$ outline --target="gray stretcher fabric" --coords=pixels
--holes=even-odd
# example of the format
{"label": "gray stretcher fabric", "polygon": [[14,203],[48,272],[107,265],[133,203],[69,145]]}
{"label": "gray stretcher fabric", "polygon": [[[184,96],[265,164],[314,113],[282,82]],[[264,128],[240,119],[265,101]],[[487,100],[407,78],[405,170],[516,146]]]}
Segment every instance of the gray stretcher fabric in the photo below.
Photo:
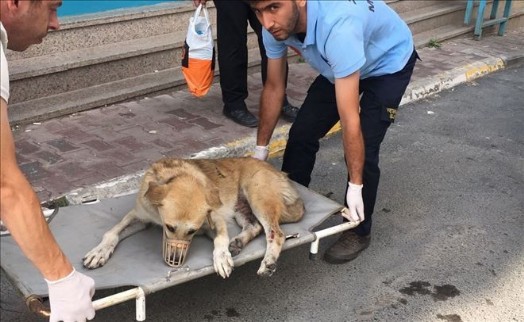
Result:
{"label": "gray stretcher fabric", "polygon": [[[156,225],[122,240],[106,265],[98,269],[88,270],[83,267],[81,261],[83,256],[101,241],[103,234],[117,223],[134,206],[136,194],[103,200],[95,204],[62,207],[50,223],[51,230],[58,242],[77,270],[90,276],[95,279],[97,289],[105,289],[126,286],[142,286],[147,294],[210,274],[214,274],[212,259],[213,242],[205,236],[196,236],[191,245],[186,262],[182,268],[174,269],[165,264],[162,255],[162,229]],[[12,282],[25,296],[32,295],[47,296],[47,285],[40,274],[22,253],[11,237],[7,235],[0,238],[1,246],[0,263]],[[311,230],[323,222],[326,218],[342,209],[341,205],[304,187],[296,185],[305,202],[306,213],[301,222],[281,225],[285,234],[299,233],[300,237],[287,240],[283,248],[286,249],[314,241],[315,237]],[[238,256],[234,257],[235,267],[264,256],[266,243],[265,238],[262,234],[247,245]],[[234,222],[229,226],[230,238],[240,232],[240,228]]]}

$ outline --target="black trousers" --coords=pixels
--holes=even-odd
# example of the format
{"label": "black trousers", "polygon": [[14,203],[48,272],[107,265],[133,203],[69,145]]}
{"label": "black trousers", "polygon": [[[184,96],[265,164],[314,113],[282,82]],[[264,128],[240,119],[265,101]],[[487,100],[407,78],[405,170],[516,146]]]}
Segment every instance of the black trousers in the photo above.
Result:
{"label": "black trousers", "polygon": [[[405,67],[400,71],[393,74],[367,78],[360,81],[359,90],[361,95],[360,104],[360,119],[365,147],[365,161],[363,175],[363,196],[365,219],[354,231],[360,235],[368,235],[371,230],[372,216],[376,199],[380,175],[379,160],[380,146],[385,136],[387,130],[394,118],[397,109],[410,80],[418,55],[415,50]],[[305,100],[290,130],[288,140],[283,159],[282,171],[288,173],[291,179],[305,186],[309,185],[319,146],[319,141],[340,119],[337,108],[334,84],[321,75],[315,79],[309,89]]]}
{"label": "black trousers", "polygon": [[245,100],[248,96],[247,79],[248,60],[247,37],[247,27],[248,23],[257,35],[261,61],[261,73],[264,84],[267,76],[267,57],[263,43],[262,32],[262,27],[255,14],[248,4],[241,1],[219,0],[214,0],[217,14],[217,38],[218,60],[220,75],[220,84],[224,106],[224,110],[231,111],[241,109],[246,109]]}

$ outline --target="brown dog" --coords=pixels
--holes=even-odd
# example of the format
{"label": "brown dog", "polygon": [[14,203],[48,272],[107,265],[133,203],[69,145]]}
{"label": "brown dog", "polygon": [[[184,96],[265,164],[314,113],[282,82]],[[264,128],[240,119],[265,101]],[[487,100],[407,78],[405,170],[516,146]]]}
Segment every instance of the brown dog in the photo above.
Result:
{"label": "brown dog", "polygon": [[[271,276],[276,268],[276,262],[280,254],[285,238],[279,224],[299,221],[304,215],[304,205],[298,193],[285,174],[275,169],[268,163],[250,157],[240,158],[210,159],[174,159],[168,158],[157,161],[145,173],[135,206],[117,225],[105,233],[102,242],[84,256],[83,263],[86,268],[96,268],[104,265],[110,257],[119,241],[119,234],[128,226],[137,222],[147,223],[152,222],[163,227],[166,238],[189,242],[198,231],[202,230],[214,238],[213,260],[215,271],[224,278],[229,276],[233,267],[232,255],[237,255],[247,243],[260,234],[261,230],[265,230],[267,245],[265,256],[258,271],[258,275]],[[230,241],[227,229],[227,223],[233,216],[242,228],[242,232]]]}

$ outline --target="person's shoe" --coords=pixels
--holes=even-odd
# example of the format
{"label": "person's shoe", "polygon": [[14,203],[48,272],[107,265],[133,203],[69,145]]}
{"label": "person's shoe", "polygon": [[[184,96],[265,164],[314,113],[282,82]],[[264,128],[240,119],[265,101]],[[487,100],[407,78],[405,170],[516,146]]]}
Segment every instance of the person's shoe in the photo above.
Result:
{"label": "person's shoe", "polygon": [[327,249],[324,255],[324,260],[329,263],[334,264],[340,264],[348,262],[354,259],[364,250],[369,246],[371,237],[370,235],[366,236],[359,236],[354,231],[348,230],[343,233],[336,242]]}
{"label": "person's shoe", "polygon": [[289,103],[287,103],[282,107],[282,111],[281,116],[282,114],[283,119],[291,123],[293,123],[295,120],[299,110],[300,109],[294,106]]}
{"label": "person's shoe", "polygon": [[230,119],[236,123],[247,127],[257,127],[258,123],[257,119],[252,113],[247,110],[236,110],[230,111],[224,110],[223,113],[226,117]]}

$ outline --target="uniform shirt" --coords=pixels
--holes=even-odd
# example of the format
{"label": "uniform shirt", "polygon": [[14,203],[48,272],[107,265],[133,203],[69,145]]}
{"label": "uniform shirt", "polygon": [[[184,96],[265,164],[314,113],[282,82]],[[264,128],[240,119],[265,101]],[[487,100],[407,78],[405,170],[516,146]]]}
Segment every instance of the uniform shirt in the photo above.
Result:
{"label": "uniform shirt", "polygon": [[8,103],[9,95],[9,74],[5,52],[7,48],[7,34],[1,22],[0,23],[0,40],[1,44],[0,49],[0,97]]}
{"label": "uniform shirt", "polygon": [[389,7],[383,1],[371,0],[339,0],[335,1],[317,0],[307,0],[307,27],[306,36],[303,43],[294,35],[283,41],[277,41],[267,30],[263,29],[263,38],[268,58],[277,59],[286,56],[288,46],[293,48],[315,69],[334,84],[335,78],[342,78],[360,70],[360,79],[394,73],[401,70],[409,59],[414,49],[412,34],[406,23]]}

